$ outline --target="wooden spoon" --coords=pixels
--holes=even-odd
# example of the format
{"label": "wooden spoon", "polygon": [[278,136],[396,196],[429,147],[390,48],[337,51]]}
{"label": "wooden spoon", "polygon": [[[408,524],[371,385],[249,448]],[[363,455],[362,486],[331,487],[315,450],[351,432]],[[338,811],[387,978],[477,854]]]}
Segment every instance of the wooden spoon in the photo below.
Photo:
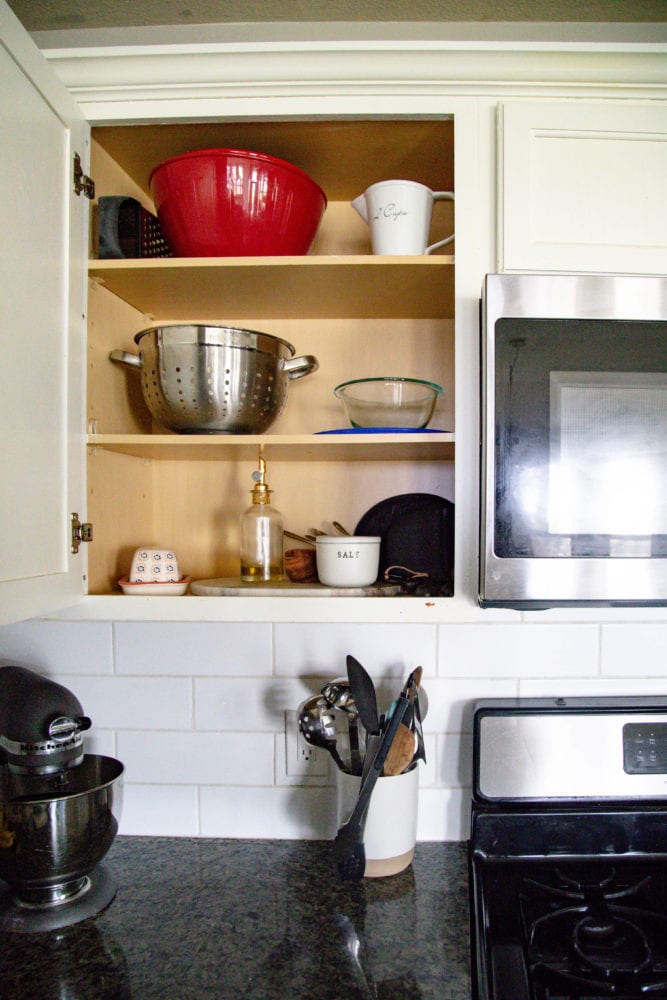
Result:
{"label": "wooden spoon", "polygon": [[383,776],[393,776],[401,774],[412,762],[415,750],[415,736],[408,726],[401,723],[392,742],[384,764],[383,771]]}

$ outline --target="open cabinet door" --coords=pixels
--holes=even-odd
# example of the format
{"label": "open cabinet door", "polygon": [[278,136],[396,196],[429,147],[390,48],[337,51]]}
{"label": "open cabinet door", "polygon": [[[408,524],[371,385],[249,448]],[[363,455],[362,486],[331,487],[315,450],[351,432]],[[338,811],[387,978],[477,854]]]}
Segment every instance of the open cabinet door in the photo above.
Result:
{"label": "open cabinet door", "polygon": [[73,158],[78,151],[85,171],[89,152],[89,128],[77,106],[6,4],[0,0],[0,268],[0,391],[2,419],[0,443],[0,623],[24,619],[76,602],[84,592],[85,552],[71,553],[70,524],[72,511],[84,519],[84,435],[83,402],[85,379],[85,266],[89,201],[73,191]]}

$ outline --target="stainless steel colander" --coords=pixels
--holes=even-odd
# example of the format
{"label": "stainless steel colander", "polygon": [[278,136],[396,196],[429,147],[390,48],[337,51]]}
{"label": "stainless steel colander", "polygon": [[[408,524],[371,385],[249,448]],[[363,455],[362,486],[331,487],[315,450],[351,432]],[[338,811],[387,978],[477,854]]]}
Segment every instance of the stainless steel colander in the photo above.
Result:
{"label": "stainless steel colander", "polygon": [[183,433],[208,433],[255,434],[264,432],[277,418],[285,405],[289,380],[302,377],[318,369],[317,359],[312,356],[294,357],[294,347],[286,341],[266,333],[219,325],[176,324],[148,328],[136,334],[134,340],[140,348],[139,356],[117,349],[110,353],[111,360],[141,370],[143,398],[154,419],[163,427]]}

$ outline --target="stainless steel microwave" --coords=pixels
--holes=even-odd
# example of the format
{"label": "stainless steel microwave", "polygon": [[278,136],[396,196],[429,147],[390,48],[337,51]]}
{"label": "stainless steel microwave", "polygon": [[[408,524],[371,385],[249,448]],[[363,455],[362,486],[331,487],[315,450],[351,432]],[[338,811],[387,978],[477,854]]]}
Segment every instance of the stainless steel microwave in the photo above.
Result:
{"label": "stainless steel microwave", "polygon": [[479,599],[483,607],[543,608],[568,605],[640,606],[667,605],[667,277],[592,275],[487,274],[481,295],[482,368],[480,554]]}

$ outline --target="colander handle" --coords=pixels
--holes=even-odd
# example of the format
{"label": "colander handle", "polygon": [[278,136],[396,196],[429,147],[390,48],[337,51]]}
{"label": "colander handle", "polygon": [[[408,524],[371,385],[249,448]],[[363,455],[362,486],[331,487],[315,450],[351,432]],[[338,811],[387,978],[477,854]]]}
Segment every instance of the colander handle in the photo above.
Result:
{"label": "colander handle", "polygon": [[286,360],[284,364],[284,371],[291,380],[300,378],[312,372],[316,371],[319,367],[319,361],[313,356],[302,356]]}
{"label": "colander handle", "polygon": [[128,367],[141,369],[143,365],[142,358],[139,356],[120,350],[112,350],[109,355],[110,360],[128,366]]}

